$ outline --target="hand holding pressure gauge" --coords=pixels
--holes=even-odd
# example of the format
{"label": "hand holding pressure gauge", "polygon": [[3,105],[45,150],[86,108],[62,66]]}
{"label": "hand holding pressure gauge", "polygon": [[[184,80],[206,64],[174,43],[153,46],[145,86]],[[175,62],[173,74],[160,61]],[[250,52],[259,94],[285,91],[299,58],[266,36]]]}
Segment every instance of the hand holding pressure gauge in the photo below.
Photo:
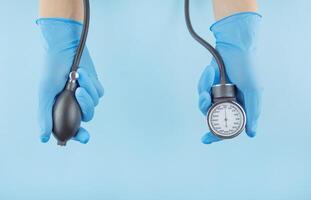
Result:
{"label": "hand holding pressure gauge", "polygon": [[[203,137],[203,142],[208,144],[223,139],[229,139],[237,136],[247,128],[247,134],[252,137],[255,135],[256,126],[260,111],[260,90],[257,90],[255,84],[253,84],[254,80],[248,80],[243,83],[250,82],[249,87],[256,88],[252,91],[251,89],[245,87],[245,98],[250,115],[247,119],[246,113],[240,103],[246,103],[244,102],[239,102],[237,96],[237,87],[233,84],[228,82],[225,65],[222,57],[216,49],[198,35],[194,30],[190,21],[189,4],[189,0],[185,0],[185,16],[187,27],[192,37],[206,48],[213,56],[215,60],[213,62],[217,64],[219,73],[219,83],[214,84],[211,88],[205,89],[211,92],[210,96],[212,104],[209,108],[207,114],[207,123],[212,135],[207,134],[207,142]],[[259,15],[252,13],[244,13],[252,16],[248,17],[244,17],[250,25],[254,23],[254,28],[258,21]],[[214,71],[210,74],[215,74],[217,69],[214,70],[212,66],[205,71]],[[246,76],[251,70],[250,69],[246,70]],[[212,81],[214,81],[214,77],[209,77]],[[225,54],[232,56],[229,52]],[[243,64],[243,62],[237,62],[235,63]],[[250,77],[254,77],[250,72]],[[206,79],[202,81],[211,81]],[[245,37],[245,41],[249,38]],[[236,60],[236,58],[232,58],[232,60]],[[235,71],[239,71],[237,67]],[[241,75],[236,77],[242,77]]]}

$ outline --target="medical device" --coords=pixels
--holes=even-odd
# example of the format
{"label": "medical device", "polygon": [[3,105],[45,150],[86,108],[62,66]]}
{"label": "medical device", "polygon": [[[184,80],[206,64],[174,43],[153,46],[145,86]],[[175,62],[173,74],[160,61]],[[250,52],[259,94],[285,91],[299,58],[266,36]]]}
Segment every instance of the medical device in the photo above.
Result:
{"label": "medical device", "polygon": [[69,140],[76,135],[80,127],[81,121],[82,116],[81,109],[75,97],[75,92],[79,85],[78,82],[79,75],[77,71],[78,70],[81,58],[85,45],[88,33],[90,17],[90,9],[89,0],[83,0],[84,8],[84,18],[83,27],[80,40],[77,49],[70,72],[69,77],[65,86],[63,90],[57,97],[55,103],[53,107],[53,134],[57,140],[58,145],[65,146],[68,140]]}
{"label": "medical device", "polygon": [[244,110],[237,100],[236,96],[237,90],[236,86],[233,84],[228,82],[224,61],[218,51],[206,41],[197,34],[194,30],[191,23],[190,16],[190,6],[189,0],[185,0],[185,14],[186,24],[189,31],[193,38],[207,49],[211,53],[215,60],[218,66],[220,74],[220,84],[213,85],[211,93],[212,99],[212,105],[209,110],[207,116],[207,123],[211,133],[218,137],[222,139],[229,139],[235,137],[241,133],[245,129],[246,119],[246,115]]}

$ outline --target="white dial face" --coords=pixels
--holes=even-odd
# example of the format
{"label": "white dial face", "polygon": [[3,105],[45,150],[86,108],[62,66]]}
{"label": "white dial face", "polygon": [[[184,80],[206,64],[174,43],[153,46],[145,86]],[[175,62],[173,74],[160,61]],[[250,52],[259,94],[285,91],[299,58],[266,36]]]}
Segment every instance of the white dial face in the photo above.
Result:
{"label": "white dial face", "polygon": [[213,133],[221,137],[227,138],[233,137],[237,135],[241,132],[243,131],[245,124],[245,114],[243,110],[240,106],[235,103],[231,102],[224,102],[222,103],[216,104],[210,109],[208,117],[208,123],[210,128]]}

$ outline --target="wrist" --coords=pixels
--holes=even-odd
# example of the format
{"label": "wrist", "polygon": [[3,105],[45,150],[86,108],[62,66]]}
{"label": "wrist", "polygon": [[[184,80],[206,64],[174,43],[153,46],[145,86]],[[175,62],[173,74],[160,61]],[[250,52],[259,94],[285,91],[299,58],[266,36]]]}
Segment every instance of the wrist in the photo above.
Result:
{"label": "wrist", "polygon": [[83,21],[83,1],[81,0],[40,0],[39,3],[39,16],[43,18],[55,18],[53,17],[60,18],[68,18],[73,19],[79,21]]}
{"label": "wrist", "polygon": [[218,20],[219,20],[228,16],[230,16],[237,13],[246,12],[257,12],[258,10],[258,5],[257,0],[213,0],[214,11],[215,19]]}

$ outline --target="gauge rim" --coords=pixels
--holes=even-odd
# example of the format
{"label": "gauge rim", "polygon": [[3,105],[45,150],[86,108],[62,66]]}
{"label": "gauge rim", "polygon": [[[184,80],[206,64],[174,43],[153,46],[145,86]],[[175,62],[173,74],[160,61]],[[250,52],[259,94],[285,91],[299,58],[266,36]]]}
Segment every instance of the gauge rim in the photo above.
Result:
{"label": "gauge rim", "polygon": [[[208,111],[207,119],[207,123],[210,131],[211,131],[211,133],[218,137],[222,139],[230,139],[235,137],[242,133],[245,129],[246,121],[246,116],[245,112],[243,108],[240,104],[235,101],[221,101],[212,105]],[[243,123],[239,131],[238,131],[234,134],[229,136],[225,136],[215,132],[213,129],[211,123],[210,125],[210,120],[211,110],[221,104],[223,104],[224,103],[229,103],[233,104],[239,108],[242,113],[243,121]]]}

